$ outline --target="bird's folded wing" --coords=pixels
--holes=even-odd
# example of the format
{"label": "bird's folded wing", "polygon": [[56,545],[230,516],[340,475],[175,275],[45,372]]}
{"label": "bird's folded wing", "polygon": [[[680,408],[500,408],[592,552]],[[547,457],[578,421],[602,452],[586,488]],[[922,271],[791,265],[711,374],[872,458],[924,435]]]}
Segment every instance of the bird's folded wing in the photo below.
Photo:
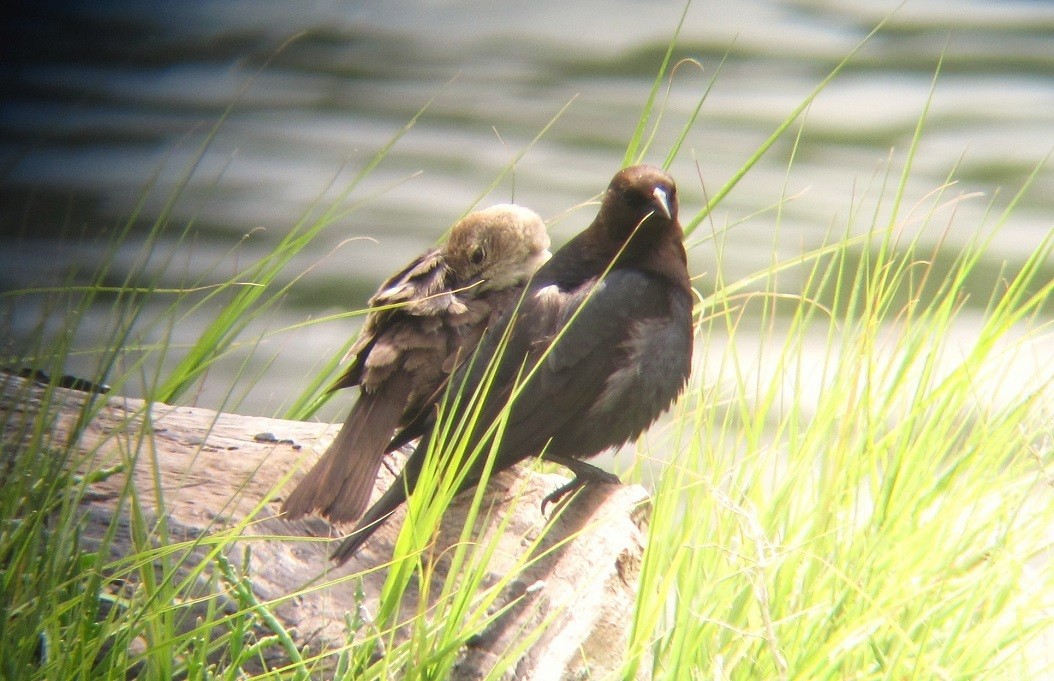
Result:
{"label": "bird's folded wing", "polygon": [[[537,338],[540,332],[534,320],[548,321],[549,326],[542,335],[544,340],[531,348],[527,367],[537,364],[533,374],[525,379],[505,427],[502,449],[511,458],[538,454],[545,445],[538,433],[558,433],[571,419],[581,419],[604,394],[609,377],[623,368],[632,355],[631,341],[635,325],[664,311],[669,305],[666,288],[647,274],[636,271],[614,270],[595,286],[585,286],[571,294],[539,293],[519,328]],[[514,361],[502,362],[502,373],[509,375],[519,368]],[[515,336],[509,347],[517,346]],[[499,375],[498,385],[506,385]]]}

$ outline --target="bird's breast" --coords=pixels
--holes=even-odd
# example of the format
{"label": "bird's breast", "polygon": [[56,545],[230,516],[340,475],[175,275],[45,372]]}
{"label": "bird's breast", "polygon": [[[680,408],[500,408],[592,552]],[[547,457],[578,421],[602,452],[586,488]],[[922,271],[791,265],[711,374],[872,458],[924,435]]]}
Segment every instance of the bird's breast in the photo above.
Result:
{"label": "bird's breast", "polygon": [[673,314],[640,319],[630,324],[625,338],[619,345],[620,364],[609,375],[600,394],[590,410],[592,414],[636,412],[651,419],[668,407],[684,386],[690,371],[692,345],[690,315]]}

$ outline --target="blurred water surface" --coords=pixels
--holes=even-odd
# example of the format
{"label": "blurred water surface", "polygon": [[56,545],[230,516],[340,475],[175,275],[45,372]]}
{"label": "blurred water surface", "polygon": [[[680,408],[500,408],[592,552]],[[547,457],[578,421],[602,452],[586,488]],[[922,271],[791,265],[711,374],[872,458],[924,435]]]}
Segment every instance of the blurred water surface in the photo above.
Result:
{"label": "blurred water surface", "polygon": [[[566,212],[596,195],[618,167],[685,4],[661,0],[481,3],[456,0],[292,3],[247,1],[42,3],[12,11],[0,63],[0,288],[61,283],[76,263],[89,271],[106,249],[95,237],[112,233],[134,215],[135,232],[119,246],[112,281],[136,265],[147,230],[162,215],[167,225],[149,263],[161,284],[221,279],[271,250],[299,219],[318,217],[338,199],[346,210],[286,270],[279,285],[298,278],[284,302],[245,332],[249,340],[265,335],[212,371],[198,403],[266,415],[280,410],[315,368],[358,328],[354,318],[273,334],[300,321],[362,306],[379,281],[436,240],[453,221],[474,206],[512,200],[531,206],[551,221],[556,246],[587,224],[593,208]],[[816,245],[850,223],[865,229],[888,169],[897,175],[928,98],[929,118],[909,184],[908,206],[954,177],[958,183],[948,196],[981,194],[937,214],[923,239],[965,245],[1006,203],[1054,146],[1054,2],[908,0],[810,108],[793,165],[794,127],[744,179],[691,239],[690,259],[703,290],[719,271],[729,281]],[[677,68],[648,161],[660,164],[715,73],[717,78],[671,170],[679,182],[683,217],[693,216],[839,61],[900,3],[856,0],[739,0],[728,3],[695,2],[687,11],[675,57],[695,59]],[[1047,166],[994,241],[990,257],[1019,264],[1054,225],[1054,172]],[[3,325],[15,346],[42,314],[38,307],[5,302]],[[173,328],[143,330],[144,340],[192,341],[211,317],[206,308]],[[424,111],[383,160],[344,197],[350,182],[424,107]],[[83,325],[79,342],[86,346],[112,322],[103,303]],[[721,258],[703,236],[732,225],[721,241]],[[484,195],[505,166],[522,153],[514,171]],[[933,75],[943,53],[942,72],[930,100]],[[773,206],[789,196],[778,225]]]}

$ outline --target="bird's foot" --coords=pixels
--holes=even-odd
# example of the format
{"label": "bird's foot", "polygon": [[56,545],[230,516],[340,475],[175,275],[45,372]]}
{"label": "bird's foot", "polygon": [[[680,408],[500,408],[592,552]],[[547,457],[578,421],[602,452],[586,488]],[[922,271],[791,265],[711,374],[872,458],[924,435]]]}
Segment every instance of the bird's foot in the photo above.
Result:
{"label": "bird's foot", "polygon": [[544,497],[541,504],[541,512],[544,517],[547,508],[551,503],[554,507],[560,504],[568,494],[584,486],[586,482],[577,477],[570,482],[558,488]]}
{"label": "bird's foot", "polygon": [[621,484],[620,479],[615,475],[602,469],[577,459],[561,457],[545,457],[549,460],[569,468],[575,475],[574,479],[550,493],[542,500],[541,511],[544,516],[549,504],[557,505],[563,501],[569,494],[590,483]]}

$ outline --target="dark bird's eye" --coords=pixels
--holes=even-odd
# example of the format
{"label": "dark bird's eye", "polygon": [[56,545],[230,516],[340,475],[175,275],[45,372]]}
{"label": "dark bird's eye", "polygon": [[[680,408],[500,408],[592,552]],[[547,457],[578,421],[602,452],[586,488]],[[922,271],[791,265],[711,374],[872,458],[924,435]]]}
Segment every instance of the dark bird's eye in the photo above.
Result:
{"label": "dark bird's eye", "polygon": [[478,265],[482,264],[485,259],[485,250],[481,247],[476,247],[470,254],[470,260],[474,265]]}
{"label": "dark bird's eye", "polygon": [[633,189],[626,189],[623,194],[623,199],[627,205],[634,209],[642,209],[646,207],[649,202],[649,198],[638,191]]}

